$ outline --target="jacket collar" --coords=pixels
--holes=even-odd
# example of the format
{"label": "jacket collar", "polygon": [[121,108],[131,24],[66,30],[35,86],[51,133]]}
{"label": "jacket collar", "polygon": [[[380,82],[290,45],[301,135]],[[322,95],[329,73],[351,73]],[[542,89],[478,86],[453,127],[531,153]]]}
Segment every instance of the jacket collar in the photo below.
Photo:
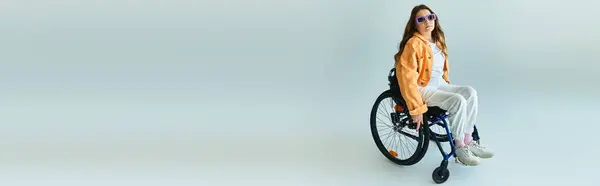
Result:
{"label": "jacket collar", "polygon": [[[428,40],[418,32],[414,32],[413,35],[414,36],[419,39],[424,43],[428,45],[429,45],[430,41]],[[436,42],[436,45],[441,48],[441,44],[438,42]]]}
{"label": "jacket collar", "polygon": [[426,43],[429,43],[429,41],[423,36],[418,32],[414,32],[413,35],[414,36],[415,36],[421,40],[422,41]]}

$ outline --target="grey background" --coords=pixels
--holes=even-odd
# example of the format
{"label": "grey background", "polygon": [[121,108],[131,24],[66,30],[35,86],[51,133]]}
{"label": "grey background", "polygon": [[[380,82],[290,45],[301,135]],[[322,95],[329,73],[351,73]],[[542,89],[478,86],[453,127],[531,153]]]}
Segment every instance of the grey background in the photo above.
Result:
{"label": "grey background", "polygon": [[[414,185],[431,184],[430,174],[442,159],[434,147],[418,165],[401,168],[386,161],[376,149],[369,131],[369,113],[375,99],[387,86],[386,78],[411,9],[415,4],[426,3],[438,13],[447,37],[451,67],[450,77],[453,83],[474,86],[480,95],[480,129],[486,143],[497,151],[497,156],[478,167],[461,167],[452,163],[450,180],[447,185],[503,185],[556,184],[593,185],[599,148],[595,146],[598,83],[600,27],[597,1],[584,0],[426,1],[319,1],[315,0],[207,1],[176,0],[164,1],[3,0],[0,4],[0,83],[1,89],[0,180],[7,185],[52,183],[85,185],[98,184],[227,185],[231,184],[286,185],[374,185],[387,184]],[[161,183],[147,180],[167,180]]]}

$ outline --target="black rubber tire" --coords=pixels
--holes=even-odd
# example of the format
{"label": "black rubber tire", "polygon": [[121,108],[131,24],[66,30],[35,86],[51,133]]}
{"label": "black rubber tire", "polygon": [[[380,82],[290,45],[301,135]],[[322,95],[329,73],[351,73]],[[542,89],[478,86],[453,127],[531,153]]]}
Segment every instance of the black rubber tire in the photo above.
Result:
{"label": "black rubber tire", "polygon": [[439,184],[443,183],[447,181],[450,175],[449,170],[440,166],[435,169],[432,174],[432,179],[433,179],[435,183]]}
{"label": "black rubber tire", "polygon": [[394,163],[399,165],[403,165],[407,166],[416,164],[423,158],[427,151],[429,144],[429,132],[428,127],[422,127],[419,131],[418,143],[416,151],[409,158],[405,160],[399,159],[391,155],[387,150],[379,137],[377,126],[377,120],[376,115],[381,101],[387,98],[391,98],[395,100],[402,99],[393,95],[393,94],[389,89],[380,94],[376,100],[372,108],[370,116],[370,127],[373,139],[377,147],[382,154],[388,159]]}

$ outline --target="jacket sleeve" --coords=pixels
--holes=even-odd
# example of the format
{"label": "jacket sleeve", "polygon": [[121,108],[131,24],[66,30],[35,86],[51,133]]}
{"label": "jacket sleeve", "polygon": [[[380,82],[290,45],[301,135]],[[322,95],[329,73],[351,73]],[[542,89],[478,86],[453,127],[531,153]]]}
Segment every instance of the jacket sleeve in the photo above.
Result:
{"label": "jacket sleeve", "polygon": [[425,113],[427,110],[427,106],[424,102],[418,89],[418,78],[417,65],[418,67],[417,58],[418,60],[417,52],[418,48],[415,43],[411,41],[407,42],[403,51],[401,55],[396,58],[396,72],[398,81],[400,88],[401,93],[408,107],[410,115],[419,115]]}

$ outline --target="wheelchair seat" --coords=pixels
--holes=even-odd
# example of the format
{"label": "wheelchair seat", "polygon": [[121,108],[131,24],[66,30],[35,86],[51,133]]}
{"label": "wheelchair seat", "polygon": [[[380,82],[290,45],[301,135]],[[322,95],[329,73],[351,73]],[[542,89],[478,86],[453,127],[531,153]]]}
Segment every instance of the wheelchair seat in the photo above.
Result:
{"label": "wheelchair seat", "polygon": [[447,111],[436,106],[431,106],[433,107],[428,107],[428,110],[426,114],[430,116],[435,116],[445,114]]}

